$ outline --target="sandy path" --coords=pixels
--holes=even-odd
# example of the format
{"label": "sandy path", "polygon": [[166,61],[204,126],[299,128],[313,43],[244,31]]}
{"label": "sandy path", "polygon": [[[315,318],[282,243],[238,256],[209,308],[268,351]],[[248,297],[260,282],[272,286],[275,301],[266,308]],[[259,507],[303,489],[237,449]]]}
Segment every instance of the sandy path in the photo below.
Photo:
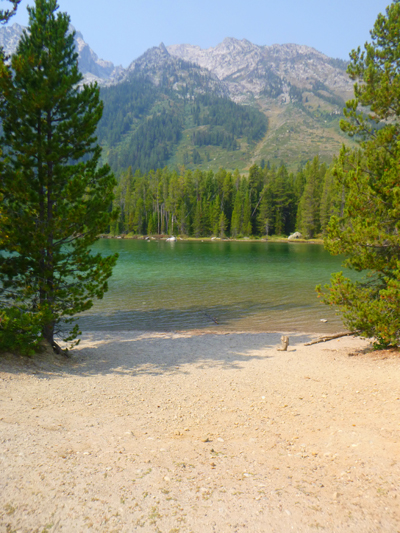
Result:
{"label": "sandy path", "polygon": [[352,337],[304,348],[310,336],[292,336],[288,353],[276,351],[280,335],[269,333],[220,335],[128,333],[116,336],[98,332],[86,335],[70,361],[43,358],[36,362],[0,360],[0,532],[127,532],[136,531],[169,533],[329,531],[336,532],[400,532],[400,356],[393,354],[361,354],[358,350],[368,344]]}

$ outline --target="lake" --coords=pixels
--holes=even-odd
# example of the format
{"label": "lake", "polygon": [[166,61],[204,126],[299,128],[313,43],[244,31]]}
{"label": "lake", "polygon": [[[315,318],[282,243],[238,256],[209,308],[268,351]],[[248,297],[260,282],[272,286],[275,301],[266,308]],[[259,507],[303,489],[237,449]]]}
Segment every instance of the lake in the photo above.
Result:
{"label": "lake", "polygon": [[[107,330],[111,331],[148,330],[166,331],[196,329],[255,331],[309,332],[328,333],[345,329],[331,308],[319,302],[315,292],[316,284],[329,282],[331,272],[341,271],[341,258],[331,256],[321,245],[293,243],[243,242],[215,241],[198,242],[179,241],[178,242],[104,239],[95,244],[94,251],[104,254],[119,253],[119,259],[109,284],[109,290],[103,300],[95,301],[93,308],[81,316],[79,322],[83,330]],[[321,319],[329,320],[324,324]]]}

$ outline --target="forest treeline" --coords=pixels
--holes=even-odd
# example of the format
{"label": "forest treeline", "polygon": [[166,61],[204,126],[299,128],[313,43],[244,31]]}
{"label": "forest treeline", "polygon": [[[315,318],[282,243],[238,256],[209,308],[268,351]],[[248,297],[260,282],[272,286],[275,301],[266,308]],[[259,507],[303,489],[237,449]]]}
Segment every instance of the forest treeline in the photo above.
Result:
{"label": "forest treeline", "polygon": [[115,194],[115,206],[119,208],[119,218],[110,229],[112,234],[136,234],[141,235],[162,234],[201,237],[213,236],[237,238],[251,236],[288,235],[296,230],[301,232],[305,238],[312,238],[323,233],[332,214],[340,214],[343,208],[344,197],[334,178],[333,165],[328,166],[316,157],[295,173],[289,173],[285,165],[278,167],[267,165],[252,165],[248,176],[242,176],[238,171],[230,172],[221,168],[218,172],[194,170],[173,171],[167,168],[143,173],[138,169],[134,174],[131,167],[121,175]]}

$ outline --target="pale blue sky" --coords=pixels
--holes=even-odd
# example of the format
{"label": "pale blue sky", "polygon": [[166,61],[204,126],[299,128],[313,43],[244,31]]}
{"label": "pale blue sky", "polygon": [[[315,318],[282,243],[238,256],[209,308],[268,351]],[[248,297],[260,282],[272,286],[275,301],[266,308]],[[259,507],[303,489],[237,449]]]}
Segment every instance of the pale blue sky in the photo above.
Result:
{"label": "pale blue sky", "polygon": [[[166,45],[188,43],[206,48],[216,45],[226,37],[245,38],[256,44],[265,45],[292,43],[310,46],[332,57],[348,59],[349,52],[369,39],[369,33],[379,12],[384,12],[389,0],[168,0],[59,0],[60,9],[69,13],[73,25],[82,32],[85,40],[100,57],[125,67],[150,47],[157,46],[162,42]],[[26,7],[33,0],[22,0],[18,14],[10,21],[26,25],[28,21]]]}

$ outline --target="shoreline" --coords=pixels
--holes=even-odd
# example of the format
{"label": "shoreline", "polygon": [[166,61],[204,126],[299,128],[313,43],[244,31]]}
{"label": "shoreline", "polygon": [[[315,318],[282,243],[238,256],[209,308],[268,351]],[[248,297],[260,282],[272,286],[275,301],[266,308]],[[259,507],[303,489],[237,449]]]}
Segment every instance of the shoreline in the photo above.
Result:
{"label": "shoreline", "polygon": [[[291,244],[295,243],[304,244],[318,244],[323,245],[324,243],[323,239],[318,238],[312,239],[294,239],[290,240],[286,237],[254,238],[248,238],[244,237],[239,239],[231,238],[203,237],[184,237],[176,236],[177,242],[234,242],[257,243],[287,243]],[[130,240],[165,241],[172,236],[167,235],[150,235],[146,236],[138,235],[115,235],[103,234],[98,236],[99,239]]]}

